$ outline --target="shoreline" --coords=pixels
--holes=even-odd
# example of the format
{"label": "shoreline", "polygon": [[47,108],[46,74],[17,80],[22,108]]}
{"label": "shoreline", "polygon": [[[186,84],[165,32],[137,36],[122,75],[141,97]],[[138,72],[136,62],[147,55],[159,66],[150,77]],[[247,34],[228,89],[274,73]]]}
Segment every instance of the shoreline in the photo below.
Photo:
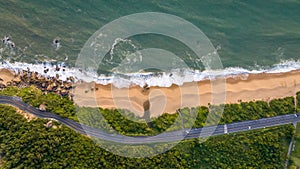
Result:
{"label": "shoreline", "polygon": [[66,63],[63,62],[55,64],[49,63],[38,63],[34,64],[21,62],[16,62],[12,63],[8,62],[0,63],[0,69],[6,69],[11,70],[17,74],[25,71],[30,72],[34,72],[41,76],[48,78],[56,78],[56,80],[68,81],[68,78],[72,77],[75,82],[78,81],[93,82],[105,85],[112,84],[116,87],[121,88],[125,87],[126,88],[135,85],[142,87],[146,84],[150,87],[153,86],[165,87],[169,87],[173,84],[180,86],[184,84],[182,83],[203,81],[208,79],[222,77],[230,78],[228,77],[247,76],[253,74],[257,74],[268,73],[272,74],[277,73],[283,73],[292,71],[300,69],[300,60],[297,61],[293,60],[287,60],[270,66],[263,66],[252,69],[249,69],[241,67],[227,67],[223,69],[219,70],[208,71],[192,70],[188,69],[184,70],[173,69],[166,72],[147,72],[125,73],[123,77],[118,78],[118,74],[101,74],[99,75],[92,70],[84,70],[80,68],[72,67],[67,66]]}
{"label": "shoreline", "polygon": [[[126,88],[118,88],[111,84],[106,85],[98,84],[94,82],[86,83],[87,82],[75,83],[75,89],[70,91],[73,96],[73,101],[80,106],[91,107],[98,107],[112,109],[117,108],[129,110],[140,117],[144,116],[144,110],[145,106],[150,108],[150,117],[156,117],[164,113],[175,113],[177,109],[184,107],[189,107],[206,106],[211,103],[212,91],[211,82],[208,80],[203,80],[196,82],[187,82],[180,86],[174,84],[170,87],[146,87],[144,88],[137,85]],[[280,98],[288,96],[295,96],[296,92],[300,90],[300,69],[282,73],[263,73],[231,76],[226,78],[226,99],[225,103],[234,103],[254,101],[259,100],[268,101],[275,98]],[[14,79],[19,75],[14,72],[5,68],[0,70],[0,77],[2,80],[0,83],[6,83]]]}
{"label": "shoreline", "polygon": [[[118,108],[127,109],[134,113],[138,116],[143,117],[145,104],[150,103],[150,117],[156,117],[165,113],[175,113],[177,109],[184,107],[189,107],[206,106],[211,103],[212,91],[210,80],[204,80],[197,82],[188,82],[180,86],[174,84],[170,87],[151,87],[146,90],[139,86],[133,86],[129,88],[116,88],[111,84],[107,85],[95,84],[94,82],[88,83],[77,84],[74,94],[75,94],[74,100],[78,105],[92,107],[99,107],[111,109]],[[282,73],[264,73],[244,75],[226,78],[226,92],[225,90],[226,99],[225,103],[237,103],[261,100],[267,102],[272,99],[290,96],[295,96],[296,92],[300,91],[300,69]],[[195,86],[200,90],[195,94],[190,89]]]}

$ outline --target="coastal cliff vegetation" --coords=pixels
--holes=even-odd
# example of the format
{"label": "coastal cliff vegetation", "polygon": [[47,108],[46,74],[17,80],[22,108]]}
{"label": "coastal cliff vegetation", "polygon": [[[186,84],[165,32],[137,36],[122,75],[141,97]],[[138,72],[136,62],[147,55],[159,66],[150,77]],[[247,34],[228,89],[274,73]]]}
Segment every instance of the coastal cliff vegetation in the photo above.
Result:
{"label": "coastal cliff vegetation", "polygon": [[[288,144],[293,134],[294,130],[293,125],[287,125],[233,134],[223,135],[209,138],[206,142],[201,143],[196,139],[184,141],[165,153],[149,158],[128,158],[115,155],[101,148],[90,139],[64,126],[46,129],[43,124],[48,120],[38,119],[29,122],[13,108],[8,106],[0,105],[0,142],[1,168],[233,168],[283,168],[286,157]],[[135,126],[129,126],[133,132]]]}
{"label": "coastal cliff vegetation", "polygon": [[[158,167],[165,168],[169,167],[176,168],[220,168],[236,166],[236,168],[255,167],[265,167],[282,168],[286,157],[288,144],[292,137],[294,130],[292,125],[288,125],[233,134],[211,137],[205,143],[200,143],[195,139],[184,141],[172,149],[165,153],[151,158],[139,159],[128,158],[117,156],[108,152],[101,148],[89,138],[79,134],[65,126],[47,129],[43,125],[48,121],[41,119],[33,120],[29,122],[16,112],[14,108],[0,105],[0,141],[1,167],[6,168],[72,168],[76,167],[83,168],[122,168],[126,167],[153,168]],[[99,112],[114,129],[125,135],[151,135],[160,133],[168,129],[174,122],[179,114],[164,114],[160,117],[152,118],[150,123],[146,123],[141,117],[137,117],[132,113],[125,110],[113,110],[97,108],[77,108],[69,98],[60,96],[52,93],[44,93],[33,86],[22,88],[8,87],[0,92],[1,95],[12,95],[21,97],[23,101],[37,108],[42,104],[46,105],[46,110],[67,118],[78,120],[75,109],[80,110],[77,114],[81,121],[91,112]],[[294,97],[289,97],[271,100],[270,102],[260,101],[244,102],[237,104],[228,104],[219,106],[199,107],[190,109],[186,108],[180,110],[184,121],[188,121],[191,110],[196,112],[196,120],[193,127],[203,127],[210,108],[215,108],[217,113],[222,110],[222,106],[224,106],[224,111],[219,123],[222,124],[292,113],[300,109],[299,103],[300,97],[299,91],[297,94],[297,103],[295,104]],[[101,125],[99,121],[93,125]],[[178,124],[177,127],[183,127]]]}
{"label": "coastal cliff vegetation", "polygon": [[[182,124],[177,121],[178,113],[172,114],[164,114],[158,117],[153,117],[150,122],[146,122],[144,118],[135,116],[134,114],[125,110],[114,109],[112,110],[108,109],[96,108],[79,107],[73,104],[73,101],[66,97],[49,92],[50,93],[45,93],[33,86],[28,87],[21,88],[15,87],[8,87],[0,91],[0,95],[18,96],[21,97],[23,101],[37,108],[44,104],[45,110],[55,113],[63,117],[72,119],[84,123],[88,121],[87,124],[95,126],[102,126],[104,121],[103,120],[107,121],[114,129],[123,134],[128,135],[149,135],[158,134],[169,129],[176,120],[176,123],[171,130],[182,129]],[[181,114],[181,117],[185,123],[185,128],[194,127],[194,128],[203,127],[206,122],[207,117],[210,108],[215,110],[214,117],[216,120],[215,125],[219,120],[219,124],[231,123],[248,120],[252,120],[280,115],[295,113],[296,109],[300,110],[300,91],[297,94],[297,101],[296,105],[294,97],[289,97],[274,99],[268,102],[262,101],[254,101],[231,104],[227,104],[218,106],[212,105],[208,107],[203,106],[194,108],[184,108],[180,110]],[[191,120],[194,120],[193,126],[188,126],[188,124],[192,124]],[[102,117],[98,117],[97,113],[101,113]],[[92,113],[93,118],[89,117]]]}

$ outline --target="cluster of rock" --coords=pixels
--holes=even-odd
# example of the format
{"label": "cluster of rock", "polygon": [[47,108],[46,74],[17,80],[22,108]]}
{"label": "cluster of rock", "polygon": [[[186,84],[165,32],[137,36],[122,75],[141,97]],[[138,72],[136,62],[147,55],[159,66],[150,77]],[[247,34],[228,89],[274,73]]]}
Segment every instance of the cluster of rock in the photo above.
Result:
{"label": "cluster of rock", "polygon": [[0,78],[0,89],[6,88],[7,86],[11,86],[24,87],[33,85],[45,92],[50,92],[55,93],[62,96],[67,96],[72,99],[71,89],[73,88],[72,83],[74,82],[74,78],[72,77],[67,78],[66,81],[61,80],[59,79],[59,75],[57,73],[56,77],[46,77],[36,72],[32,72],[28,69],[29,70],[24,70],[15,75],[15,76],[11,81],[7,81],[5,85],[2,80],[2,83]]}
{"label": "cluster of rock", "polygon": [[14,42],[12,42],[10,37],[8,36],[4,36],[3,40],[2,38],[2,43],[6,46],[7,46],[11,48],[15,48],[16,46]]}
{"label": "cluster of rock", "polygon": [[55,48],[57,50],[61,47],[60,40],[60,38],[55,38],[52,43],[52,44]]}

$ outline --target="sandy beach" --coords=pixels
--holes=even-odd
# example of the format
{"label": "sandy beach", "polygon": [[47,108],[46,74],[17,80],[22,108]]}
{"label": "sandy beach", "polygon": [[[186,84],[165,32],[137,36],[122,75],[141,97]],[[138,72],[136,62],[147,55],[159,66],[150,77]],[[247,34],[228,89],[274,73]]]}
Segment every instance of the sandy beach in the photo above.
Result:
{"label": "sandy beach", "polygon": [[[220,86],[226,86],[226,88],[215,91],[211,81],[207,80],[196,82],[185,83],[181,86],[173,85],[170,87],[151,87],[148,89],[141,88],[140,86],[133,86],[129,88],[123,88],[119,89],[111,85],[103,85],[92,83],[85,83],[75,84],[76,87],[73,92],[74,96],[74,102],[80,106],[91,107],[99,107],[112,109],[115,108],[127,109],[139,116],[144,116],[144,108],[149,106],[150,116],[154,117],[166,113],[174,113],[179,108],[187,107],[206,106],[211,103],[237,103],[241,101],[250,101],[261,100],[268,101],[275,98],[280,98],[288,96],[294,96],[298,90],[300,92],[300,70],[296,70],[291,72],[281,73],[268,73],[254,74],[231,77],[221,80]],[[5,69],[0,69],[0,83],[7,84],[5,83],[15,78],[13,72]],[[212,98],[217,99],[217,102],[212,102]],[[225,83],[222,85],[222,81]]]}
{"label": "sandy beach", "polygon": [[14,79],[14,72],[7,69],[0,69],[0,79],[1,77],[0,82],[4,84],[5,84],[10,81]]}
{"label": "sandy beach", "polygon": [[[218,91],[212,95],[212,86],[211,81],[207,80],[203,81],[189,83],[185,83],[181,86],[174,85],[170,87],[150,87],[150,89],[146,90],[138,86],[133,86],[129,88],[116,88],[112,85],[102,85],[91,83],[84,83],[76,86],[74,101],[81,106],[90,106],[94,107],[98,106],[104,108],[118,108],[127,109],[139,116],[144,116],[144,107],[150,106],[150,115],[153,117],[158,116],[164,113],[174,113],[178,108],[187,107],[195,107],[200,105],[205,106],[212,102],[212,98],[218,98]],[[300,92],[300,70],[290,71],[292,72],[280,73],[270,73],[252,74],[245,76],[228,77],[225,82],[226,89],[224,90],[226,98],[222,100],[222,92],[219,98],[219,103],[237,103],[241,101],[250,101],[261,100],[268,101],[275,98],[280,98],[288,96],[294,96],[298,90]]]}

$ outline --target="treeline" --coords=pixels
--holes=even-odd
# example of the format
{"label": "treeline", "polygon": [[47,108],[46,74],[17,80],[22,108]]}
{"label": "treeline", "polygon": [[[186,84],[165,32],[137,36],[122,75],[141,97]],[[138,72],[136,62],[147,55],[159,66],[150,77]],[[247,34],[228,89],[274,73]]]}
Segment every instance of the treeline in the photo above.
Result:
{"label": "treeline", "polygon": [[[298,122],[294,136],[294,140],[292,149],[288,164],[290,169],[295,169],[299,168],[300,164],[300,126]],[[300,92],[297,92],[296,99],[297,97],[297,112],[300,112]]]}
{"label": "treeline", "polygon": [[[107,131],[112,131],[112,128],[121,133],[127,135],[151,135],[158,134],[167,130],[175,130],[192,127],[195,128],[202,127],[205,125],[212,125],[230,123],[248,120],[252,120],[280,115],[296,113],[294,97],[287,97],[278,99],[274,99],[269,102],[259,101],[242,102],[238,104],[228,104],[217,106],[211,105],[208,107],[203,106],[194,108],[184,108],[180,110],[181,116],[177,113],[173,114],[164,114],[156,118],[152,118],[150,122],[146,122],[143,118],[137,117],[132,113],[125,110],[112,110],[99,108],[80,108],[73,105],[73,102],[66,97],[61,97],[55,94],[50,93],[46,94],[32,86],[19,89],[16,87],[9,87],[1,91],[0,94],[5,95],[15,95],[21,97],[23,101],[35,107],[39,107],[42,103],[46,105],[46,110],[57,114],[63,117],[69,118],[84,123],[93,127],[101,127],[101,129],[107,129]],[[300,110],[300,91],[297,94],[297,110]],[[213,113],[210,114],[212,118],[208,119],[209,109],[214,109]],[[110,126],[105,125],[106,121]]]}
{"label": "treeline", "polygon": [[[243,102],[239,104],[227,104],[219,106],[215,106],[205,107],[203,106],[195,108],[185,108],[180,110],[181,116],[178,113],[174,114],[164,114],[158,117],[150,119],[152,121],[147,123],[144,119],[124,110],[115,110],[92,108],[79,108],[77,114],[80,122],[96,128],[99,127],[102,129],[106,128],[109,132],[112,128],[122,134],[131,136],[136,135],[153,135],[161,133],[167,130],[178,130],[184,128],[199,128],[205,125],[212,125],[230,123],[241,121],[258,119],[263,118],[295,113],[295,105],[293,96],[272,100],[268,103],[263,101],[249,102]],[[211,119],[207,119],[209,113],[209,109],[214,109]],[[109,127],[104,123],[109,123]]]}
{"label": "treeline", "polygon": [[269,117],[281,115],[297,113],[295,111],[295,106],[294,97],[284,97],[286,98],[274,99],[272,100],[268,103],[264,101],[257,101],[243,102],[239,104],[226,104],[224,108],[224,111],[223,116],[221,119],[221,123],[230,123],[239,121],[250,120],[254,120],[256,119]]}
{"label": "treeline", "polygon": [[[0,142],[1,168],[148,168],[208,168],[212,169],[217,168],[283,168],[287,152],[287,146],[293,134],[293,125],[287,125],[265,129],[225,135],[213,137],[200,144],[197,139],[188,140],[180,143],[169,151],[151,158],[127,158],[115,155],[102,149],[89,138],[79,134],[72,130],[64,126],[54,128],[46,129],[44,125],[48,120],[39,119],[28,122],[19,114],[17,114],[15,109],[8,106],[0,105]],[[135,126],[130,126],[128,130],[135,131]]]}
{"label": "treeline", "polygon": [[34,107],[39,108],[41,104],[46,106],[46,111],[52,112],[57,114],[63,117],[72,119],[76,121],[77,121],[75,108],[74,105],[73,101],[72,101],[67,97],[62,97],[56,94],[52,93],[44,93],[40,90],[33,86],[21,88],[11,86],[6,88],[0,92],[0,95],[16,96],[21,97],[24,102],[29,104]]}

